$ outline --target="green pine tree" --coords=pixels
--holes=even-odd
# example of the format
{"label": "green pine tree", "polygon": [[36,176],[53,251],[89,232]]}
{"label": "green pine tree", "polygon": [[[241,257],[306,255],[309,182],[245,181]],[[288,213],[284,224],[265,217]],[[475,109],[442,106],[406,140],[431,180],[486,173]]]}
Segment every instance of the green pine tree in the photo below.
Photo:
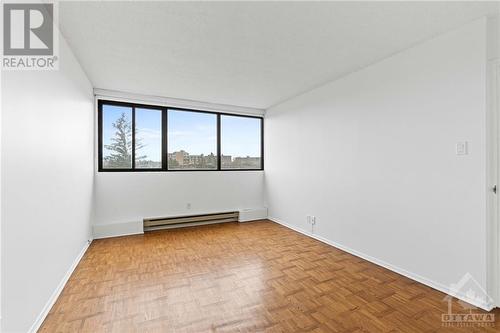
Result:
{"label": "green pine tree", "polygon": [[[132,154],[132,126],[130,121],[126,117],[125,113],[122,113],[121,115],[112,125],[115,130],[115,136],[111,139],[111,143],[107,145],[103,147],[112,153],[104,158],[105,167],[110,168],[131,168]],[[140,139],[136,140],[135,147],[137,151],[144,147]],[[136,156],[136,164],[146,158],[146,156]]]}

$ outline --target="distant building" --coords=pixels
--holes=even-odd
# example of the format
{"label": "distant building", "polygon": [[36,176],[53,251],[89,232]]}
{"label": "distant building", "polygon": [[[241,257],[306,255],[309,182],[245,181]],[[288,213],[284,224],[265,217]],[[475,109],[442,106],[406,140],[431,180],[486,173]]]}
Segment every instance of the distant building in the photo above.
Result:
{"label": "distant building", "polygon": [[169,162],[169,166],[173,167],[184,168],[188,169],[191,168],[206,168],[208,169],[217,167],[217,157],[212,152],[208,155],[200,154],[202,155],[191,155],[187,152],[183,150],[168,154]]}
{"label": "distant building", "polygon": [[[212,153],[208,155],[200,154],[202,155],[192,155],[183,150],[182,150],[171,153],[168,154],[169,162],[169,167],[181,169],[213,169],[217,167],[217,156]],[[233,160],[233,157],[229,155],[221,155],[221,164],[223,168],[232,169],[259,169],[261,166],[261,161],[260,157],[235,157]]]}
{"label": "distant building", "polygon": [[176,161],[179,166],[184,166],[182,165],[188,164],[188,159],[189,153],[183,150],[179,151],[172,153],[169,154],[169,159],[172,159]]}
{"label": "distant building", "polygon": [[245,168],[253,169],[260,168],[261,162],[261,161],[260,157],[252,157],[249,156],[245,157],[235,157],[232,163],[232,167],[234,168],[238,168],[247,169]]}
{"label": "distant building", "polygon": [[228,155],[221,155],[221,162],[222,166],[231,166],[232,162],[232,156]]}

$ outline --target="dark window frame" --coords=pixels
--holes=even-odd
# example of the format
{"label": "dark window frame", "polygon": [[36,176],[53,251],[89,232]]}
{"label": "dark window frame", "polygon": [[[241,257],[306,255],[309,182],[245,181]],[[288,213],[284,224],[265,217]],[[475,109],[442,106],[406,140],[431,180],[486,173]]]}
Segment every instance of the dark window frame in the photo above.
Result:
{"label": "dark window frame", "polygon": [[[152,104],[145,104],[117,101],[112,100],[98,99],[98,106],[97,111],[98,115],[98,172],[215,172],[220,171],[224,172],[229,171],[260,171],[264,170],[264,118],[260,116],[245,115],[194,109],[181,108],[172,106],[164,106]],[[180,111],[215,114],[217,119],[217,169],[168,169],[168,109]],[[221,115],[259,119],[261,131],[260,135],[261,143],[260,152],[261,164],[260,168],[250,169],[223,169],[221,165]],[[103,168],[103,128],[102,124],[103,116],[103,105],[123,106],[132,108],[132,168]],[[161,142],[161,150],[162,154],[161,159],[162,168],[135,168],[135,108],[155,109],[162,111]]]}

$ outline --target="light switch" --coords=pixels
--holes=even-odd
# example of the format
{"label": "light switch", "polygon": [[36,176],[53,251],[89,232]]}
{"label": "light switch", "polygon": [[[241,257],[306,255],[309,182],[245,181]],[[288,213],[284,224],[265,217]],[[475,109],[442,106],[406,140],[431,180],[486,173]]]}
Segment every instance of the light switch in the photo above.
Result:
{"label": "light switch", "polygon": [[457,142],[456,147],[456,155],[467,155],[468,153],[468,143],[467,141],[463,141],[461,142]]}

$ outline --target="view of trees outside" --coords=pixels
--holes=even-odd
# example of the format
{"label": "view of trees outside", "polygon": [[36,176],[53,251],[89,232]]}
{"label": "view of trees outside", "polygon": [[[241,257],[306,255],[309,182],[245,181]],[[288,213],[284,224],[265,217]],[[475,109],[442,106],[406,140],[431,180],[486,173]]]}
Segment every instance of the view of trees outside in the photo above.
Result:
{"label": "view of trees outside", "polygon": [[104,105],[103,108],[102,122],[103,132],[103,168],[127,169],[132,167],[132,108],[119,106]]}
{"label": "view of trees outside", "polygon": [[[217,169],[217,115],[208,113],[168,110],[168,166],[169,170],[184,169]],[[256,118],[221,115],[221,169],[260,169],[262,164],[260,153],[261,149],[261,120]],[[132,169],[132,108],[124,106],[103,105],[103,167],[107,169]],[[159,109],[135,108],[135,167],[140,169],[149,168],[161,168],[162,140],[162,113]]]}
{"label": "view of trees outside", "polygon": [[[109,169],[128,169],[132,168],[132,108],[112,105],[103,105],[103,167]],[[135,152],[135,162],[136,168],[161,168],[161,111],[153,109],[146,109],[136,108],[136,115]]]}
{"label": "view of trees outside", "polygon": [[256,118],[221,115],[221,169],[261,169],[261,120]]}

